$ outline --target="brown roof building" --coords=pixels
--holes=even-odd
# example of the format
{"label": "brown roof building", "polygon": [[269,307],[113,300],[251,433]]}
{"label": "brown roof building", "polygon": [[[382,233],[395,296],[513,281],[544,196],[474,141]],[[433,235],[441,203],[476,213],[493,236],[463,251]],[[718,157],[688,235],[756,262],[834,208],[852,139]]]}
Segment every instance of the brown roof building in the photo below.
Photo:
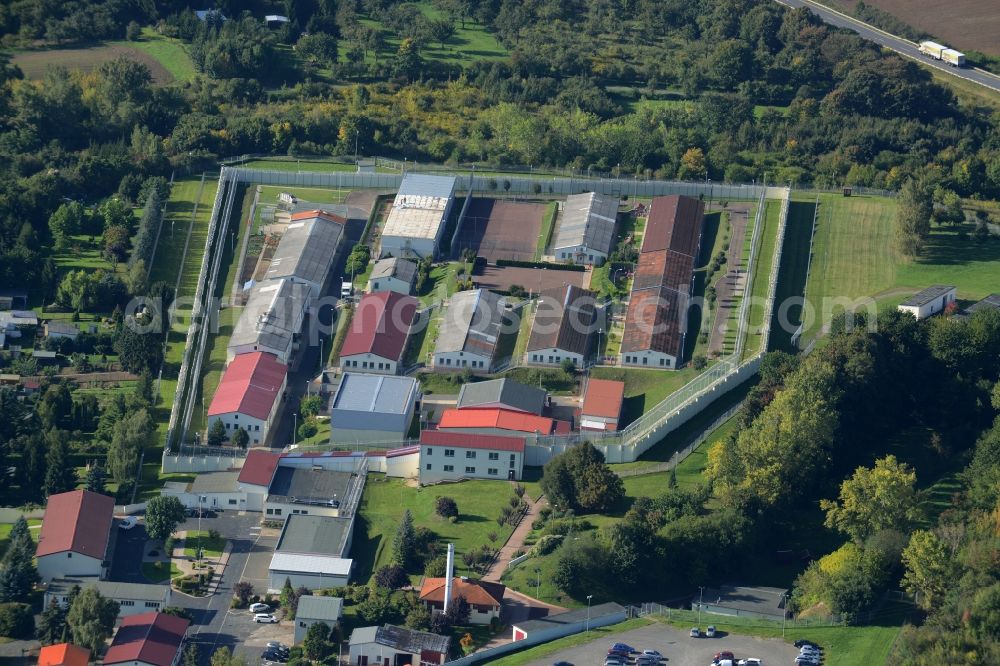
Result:
{"label": "brown roof building", "polygon": [[571,285],[553,291],[543,292],[538,301],[526,350],[529,364],[558,365],[567,359],[571,360],[579,367],[583,367],[591,352],[594,336],[599,327],[594,293]]}
{"label": "brown roof building", "polygon": [[114,508],[114,499],[109,496],[84,490],[77,490],[49,496],[36,550],[37,566],[40,577],[45,581],[60,578],[79,576],[103,577],[108,569]]}
{"label": "brown roof building", "polygon": [[591,378],[587,381],[580,416],[580,429],[592,431],[615,431],[619,429],[619,423],[624,397],[624,382],[620,381]]}
{"label": "brown roof building", "polygon": [[653,198],[645,230],[642,248],[634,276],[632,293],[627,312],[621,351],[621,365],[675,370],[682,360],[696,257],[699,253],[704,206],[699,200],[683,196],[669,196]]}
{"label": "brown roof building", "polygon": [[[470,624],[488,624],[492,618],[499,616],[506,588],[503,584],[460,577],[452,578],[451,603],[455,603],[459,597],[463,597],[470,606]],[[425,578],[420,593],[420,601],[430,608],[432,613],[443,612],[447,578]]]}

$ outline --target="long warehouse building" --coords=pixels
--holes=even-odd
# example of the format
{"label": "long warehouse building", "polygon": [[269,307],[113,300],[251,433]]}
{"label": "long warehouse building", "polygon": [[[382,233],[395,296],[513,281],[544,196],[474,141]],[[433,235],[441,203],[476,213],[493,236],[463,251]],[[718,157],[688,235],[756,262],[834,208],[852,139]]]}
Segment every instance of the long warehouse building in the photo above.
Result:
{"label": "long warehouse building", "polygon": [[379,257],[435,258],[439,255],[441,239],[453,206],[456,181],[455,177],[411,173],[404,176],[381,233]]}

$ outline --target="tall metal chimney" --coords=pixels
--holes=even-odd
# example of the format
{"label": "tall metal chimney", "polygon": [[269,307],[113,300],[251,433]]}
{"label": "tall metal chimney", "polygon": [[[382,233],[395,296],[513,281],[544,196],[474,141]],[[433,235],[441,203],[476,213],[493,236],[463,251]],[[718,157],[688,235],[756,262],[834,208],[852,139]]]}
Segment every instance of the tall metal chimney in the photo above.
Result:
{"label": "tall metal chimney", "polygon": [[452,593],[454,570],[454,561],[455,549],[453,543],[449,543],[447,550],[447,559],[445,577],[446,575],[443,612],[447,612],[449,606]]}

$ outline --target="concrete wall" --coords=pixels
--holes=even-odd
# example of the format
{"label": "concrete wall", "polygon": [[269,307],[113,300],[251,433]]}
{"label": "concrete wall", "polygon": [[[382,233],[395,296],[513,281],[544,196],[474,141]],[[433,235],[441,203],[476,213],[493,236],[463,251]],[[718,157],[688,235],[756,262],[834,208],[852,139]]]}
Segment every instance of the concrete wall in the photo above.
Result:
{"label": "concrete wall", "polygon": [[553,255],[559,261],[576,263],[581,264],[591,264],[595,266],[601,266],[607,259],[607,255],[601,251],[583,246],[565,247],[553,248]]}
{"label": "concrete wall", "polygon": [[243,455],[185,455],[181,452],[165,453],[162,458],[162,469],[164,473],[196,473],[216,471],[223,471],[242,468],[245,459]]}
{"label": "concrete wall", "polygon": [[385,472],[387,476],[398,478],[416,478],[420,476],[420,452],[415,452],[411,454],[397,456],[390,458],[388,457],[384,458],[386,467]]}
{"label": "concrete wall", "polygon": [[101,559],[91,557],[68,551],[45,556],[37,559],[37,570],[42,581],[48,581],[54,578],[68,578],[91,577],[100,578],[103,572]]}
{"label": "concrete wall", "polygon": [[[422,258],[435,255],[436,249],[436,242],[431,239],[402,237],[396,236],[382,236],[380,240],[379,259],[390,255],[394,257],[417,257]],[[441,223],[441,230],[445,226],[446,220]]]}
{"label": "concrete wall", "polygon": [[[119,602],[120,606],[119,612],[117,617],[120,618],[152,611],[158,611],[170,605],[171,591],[170,585],[163,586],[165,593],[163,597],[155,599],[146,599],[114,597],[114,600]],[[46,608],[53,599],[61,606],[66,607],[67,597],[46,592],[44,599]]]}
{"label": "concrete wall", "polygon": [[[434,483],[446,480],[455,480],[467,478],[508,480],[509,470],[513,470],[515,480],[522,479],[524,459],[521,453],[506,451],[491,451],[479,449],[468,449],[456,447],[434,446],[422,445],[420,455],[419,469],[421,483]],[[456,455],[449,457],[445,456],[445,450],[453,450]],[[468,466],[475,467],[475,472],[466,472]],[[467,453],[474,453],[476,458],[466,458]],[[489,474],[490,469],[498,470],[496,475]],[[445,465],[453,467],[451,471],[445,471]],[[490,454],[497,456],[497,460],[490,460]],[[511,467],[511,456],[513,456],[513,467]]]}
{"label": "concrete wall", "polygon": [[389,278],[370,279],[368,283],[368,289],[369,293],[376,293],[380,292],[391,291],[405,295],[410,295],[411,291],[411,284],[394,277],[387,277]]}
{"label": "concrete wall", "polygon": [[402,442],[406,437],[412,417],[412,412],[406,426],[397,430],[365,430],[331,427],[331,443],[346,446],[357,444],[363,445],[375,442]]}
{"label": "concrete wall", "polygon": [[294,348],[294,341],[290,340],[288,346],[281,349],[259,344],[251,344],[231,346],[227,347],[227,365],[234,359],[236,355],[258,351],[271,353],[278,357],[278,360],[286,364],[288,363]]}
{"label": "concrete wall", "polygon": [[344,587],[348,584],[349,576],[324,575],[308,573],[300,573],[284,571],[269,570],[269,584],[268,591],[272,593],[280,593],[287,579],[291,579],[292,588],[305,587],[310,590],[328,589]]}
{"label": "concrete wall", "polygon": [[[282,520],[290,515],[310,515],[336,517],[340,514],[339,509],[331,506],[265,501],[265,519]],[[345,498],[337,498],[342,501]]]}

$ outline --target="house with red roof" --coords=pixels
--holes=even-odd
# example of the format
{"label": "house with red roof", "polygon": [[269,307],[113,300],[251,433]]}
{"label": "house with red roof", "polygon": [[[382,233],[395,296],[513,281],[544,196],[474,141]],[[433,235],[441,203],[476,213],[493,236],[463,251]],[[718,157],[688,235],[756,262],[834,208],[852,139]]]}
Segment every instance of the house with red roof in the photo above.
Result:
{"label": "house with red roof", "polygon": [[[469,623],[474,624],[489,624],[495,618],[499,618],[506,588],[504,584],[479,580],[474,580],[464,577],[454,577],[452,581],[451,594],[451,604],[462,595],[470,607]],[[425,578],[421,587],[419,600],[434,614],[443,613],[447,578]]]}
{"label": "house with red roof", "polygon": [[266,446],[270,427],[278,411],[286,385],[288,367],[272,354],[263,352],[253,352],[237,355],[225,370],[208,410],[208,420],[210,424],[219,419],[223,423],[230,438],[240,427],[248,432],[250,446]]}
{"label": "house with red roof", "polygon": [[391,291],[384,291],[365,295],[361,298],[348,327],[340,353],[340,365],[346,371],[386,374],[395,374],[399,371],[411,327],[415,318],[418,305],[418,299]]}
{"label": "house with red roof", "polygon": [[112,549],[112,533],[114,506],[114,499],[109,496],[84,490],[77,490],[49,496],[36,550],[37,568],[41,579],[46,582],[56,578],[79,577],[104,578],[109,568]]}
{"label": "house with red roof", "polygon": [[183,642],[190,622],[183,618],[158,612],[150,612],[124,618],[115,635],[112,643],[103,660],[104,665],[120,664],[130,666],[177,666],[181,659]]}
{"label": "house with red roof", "polygon": [[419,459],[419,479],[423,484],[468,478],[518,480],[522,478],[524,461],[525,437],[465,433],[438,429],[422,431],[420,436]]}
{"label": "house with red roof", "polygon": [[587,382],[580,414],[580,431],[618,431],[624,397],[624,382],[620,381],[591,378]]}
{"label": "house with red roof", "polygon": [[38,666],[88,666],[90,655],[90,650],[70,643],[59,644],[42,647],[39,653],[38,660]]}
{"label": "house with red roof", "polygon": [[500,408],[465,408],[461,409],[450,409],[443,411],[437,429],[455,432],[461,432],[471,434],[519,436],[536,435],[544,436],[570,433],[571,423],[547,417]]}

